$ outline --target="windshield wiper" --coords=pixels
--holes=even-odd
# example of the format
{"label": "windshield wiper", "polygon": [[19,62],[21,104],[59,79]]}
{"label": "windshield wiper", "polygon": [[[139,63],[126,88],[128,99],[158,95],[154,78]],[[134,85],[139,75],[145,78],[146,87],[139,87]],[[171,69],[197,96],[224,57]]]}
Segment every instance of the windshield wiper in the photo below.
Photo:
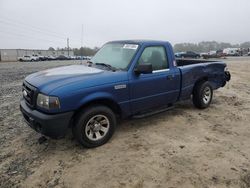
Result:
{"label": "windshield wiper", "polygon": [[109,64],[103,63],[95,63],[95,65],[99,65],[104,66],[108,68],[113,71],[116,71],[117,69]]}

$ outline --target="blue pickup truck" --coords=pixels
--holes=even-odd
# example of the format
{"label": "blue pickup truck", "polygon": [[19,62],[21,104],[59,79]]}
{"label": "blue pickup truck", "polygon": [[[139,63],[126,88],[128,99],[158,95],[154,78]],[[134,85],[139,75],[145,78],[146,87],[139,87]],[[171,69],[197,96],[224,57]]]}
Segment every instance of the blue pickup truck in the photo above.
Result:
{"label": "blue pickup truck", "polygon": [[126,41],[115,41],[106,43],[87,64],[66,66],[46,70],[32,74],[26,77],[23,83],[22,90],[23,96],[20,102],[20,109],[28,125],[41,134],[53,138],[59,138],[64,136],[69,128],[71,128],[74,136],[83,146],[91,148],[99,146],[107,142],[114,133],[118,118],[122,119],[130,117],[140,118],[170,109],[175,102],[192,98],[194,106],[201,109],[207,108],[211,102],[213,95],[213,90],[223,87],[230,78],[230,74],[226,69],[226,64],[222,62],[200,60],[196,59],[175,59],[174,53],[170,43],[162,41],[150,41],[142,40],[140,41],[128,40]]}

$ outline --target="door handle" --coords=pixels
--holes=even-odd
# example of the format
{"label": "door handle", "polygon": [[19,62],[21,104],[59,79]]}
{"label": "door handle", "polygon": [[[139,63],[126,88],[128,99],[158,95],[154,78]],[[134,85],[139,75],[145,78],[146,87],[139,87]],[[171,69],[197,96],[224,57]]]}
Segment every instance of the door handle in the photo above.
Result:
{"label": "door handle", "polygon": [[172,80],[174,76],[172,75],[168,75],[167,78],[167,80]]}

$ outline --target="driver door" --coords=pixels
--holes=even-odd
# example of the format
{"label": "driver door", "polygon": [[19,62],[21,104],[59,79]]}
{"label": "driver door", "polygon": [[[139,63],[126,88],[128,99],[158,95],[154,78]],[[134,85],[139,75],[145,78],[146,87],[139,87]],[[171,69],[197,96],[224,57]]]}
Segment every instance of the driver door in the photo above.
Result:
{"label": "driver door", "polygon": [[178,95],[179,91],[179,78],[175,78],[175,69],[169,69],[169,65],[167,56],[166,51],[164,46],[151,46],[145,48],[138,61],[137,64],[152,64],[153,72],[148,74],[133,75],[132,80],[130,80],[130,92],[131,100],[130,105],[132,113],[135,114],[139,112],[143,112],[145,111],[152,110],[155,108],[163,107],[177,100]]}

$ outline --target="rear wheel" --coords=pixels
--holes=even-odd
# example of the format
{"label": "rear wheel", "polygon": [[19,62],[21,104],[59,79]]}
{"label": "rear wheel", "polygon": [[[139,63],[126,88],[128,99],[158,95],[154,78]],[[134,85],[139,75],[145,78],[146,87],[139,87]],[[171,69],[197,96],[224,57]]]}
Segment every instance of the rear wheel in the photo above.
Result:
{"label": "rear wheel", "polygon": [[210,104],[212,100],[213,94],[213,90],[211,86],[208,81],[204,81],[206,82],[201,82],[196,85],[193,92],[193,104],[198,108],[202,109],[207,108]]}
{"label": "rear wheel", "polygon": [[73,128],[73,133],[75,137],[78,141],[80,143],[84,146],[88,148],[96,147],[105,144],[112,136],[115,130],[116,124],[116,117],[112,110],[109,108],[105,106],[93,106],[85,109],[81,112],[79,114],[76,119],[75,124]]}

